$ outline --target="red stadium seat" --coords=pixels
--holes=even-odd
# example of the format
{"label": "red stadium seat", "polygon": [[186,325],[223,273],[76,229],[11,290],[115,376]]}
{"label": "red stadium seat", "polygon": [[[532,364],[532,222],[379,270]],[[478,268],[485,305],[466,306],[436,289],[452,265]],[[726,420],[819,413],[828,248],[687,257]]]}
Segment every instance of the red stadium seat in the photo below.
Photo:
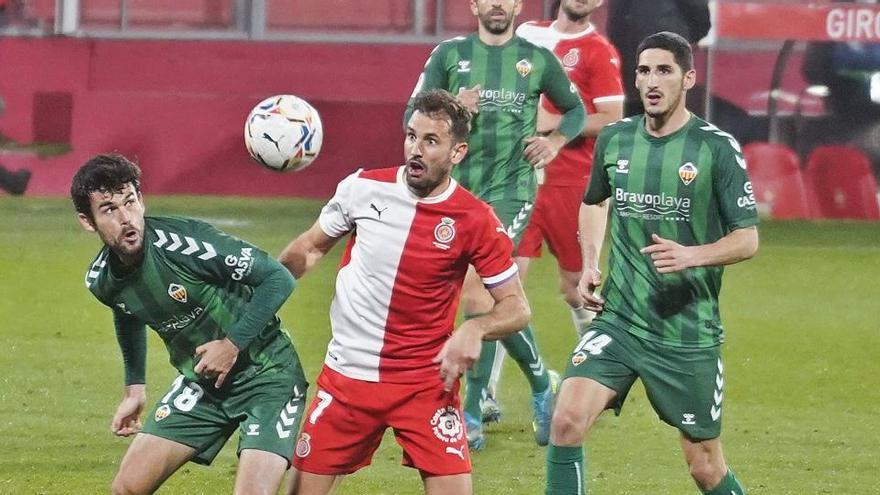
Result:
{"label": "red stadium seat", "polygon": [[749,174],[760,210],[768,213],[770,217],[780,219],[815,218],[810,206],[812,202],[803,178],[799,159],[795,152],[785,145],[772,143],[751,143],[743,147],[743,153],[747,161]]}
{"label": "red stadium seat", "polygon": [[814,149],[808,157],[806,175],[808,182],[814,189],[820,214],[823,218],[880,219],[880,208],[877,195],[877,182],[872,172],[870,160],[861,150],[845,146],[821,146]]}

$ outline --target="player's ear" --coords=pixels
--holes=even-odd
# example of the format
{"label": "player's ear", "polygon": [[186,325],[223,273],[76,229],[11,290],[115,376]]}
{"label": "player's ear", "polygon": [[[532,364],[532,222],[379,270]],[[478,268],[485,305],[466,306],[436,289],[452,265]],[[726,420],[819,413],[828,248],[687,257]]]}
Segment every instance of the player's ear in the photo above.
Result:
{"label": "player's ear", "polygon": [[696,72],[693,68],[684,74],[684,90],[688,90],[692,89],[695,85],[696,81]]}
{"label": "player's ear", "polygon": [[522,10],[522,0],[516,0],[515,3],[513,11],[514,17],[519,16]]}
{"label": "player's ear", "polygon": [[470,0],[470,3],[469,1],[471,11],[474,16],[478,16],[480,14],[479,13],[476,0]]}
{"label": "player's ear", "polygon": [[96,228],[93,221],[86,215],[82,213],[77,213],[77,218],[82,228],[88,232],[92,232],[92,233],[96,232]]}
{"label": "player's ear", "polygon": [[467,142],[457,143],[453,148],[452,153],[451,160],[453,164],[458,164],[463,160],[466,155],[468,148]]}

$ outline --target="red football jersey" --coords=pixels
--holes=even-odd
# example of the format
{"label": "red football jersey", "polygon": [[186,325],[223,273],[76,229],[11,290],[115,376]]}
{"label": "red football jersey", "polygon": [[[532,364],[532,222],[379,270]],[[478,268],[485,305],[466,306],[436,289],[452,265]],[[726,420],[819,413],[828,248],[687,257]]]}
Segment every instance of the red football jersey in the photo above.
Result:
{"label": "red football jersey", "polygon": [[[607,101],[623,101],[624,95],[621,79],[620,57],[614,46],[591,25],[582,32],[569,34],[557,31],[554,26],[555,21],[534,21],[524,23],[517,28],[516,34],[535,44],[549,49],[558,57],[570,79],[578,89],[586,107],[588,115],[596,112],[595,104]],[[589,177],[595,139],[579,137],[569,143],[547,167],[544,184],[569,186],[574,185],[585,187]],[[548,100],[542,98],[543,107],[553,113],[559,113]]]}
{"label": "red football jersey", "polygon": [[334,196],[324,207],[318,222],[327,235],[337,238],[352,232],[336,278],[336,292],[330,310],[332,335],[325,360],[327,366],[349,378],[392,383],[414,383],[439,379],[438,367],[432,361],[452,333],[462,284],[469,264],[473,265],[487,287],[497,286],[517,276],[517,268],[512,258],[512,242],[490,207],[452,180],[447,190],[436,196],[421,199],[410,192],[405,182],[403,167],[354,172],[340,183]]}

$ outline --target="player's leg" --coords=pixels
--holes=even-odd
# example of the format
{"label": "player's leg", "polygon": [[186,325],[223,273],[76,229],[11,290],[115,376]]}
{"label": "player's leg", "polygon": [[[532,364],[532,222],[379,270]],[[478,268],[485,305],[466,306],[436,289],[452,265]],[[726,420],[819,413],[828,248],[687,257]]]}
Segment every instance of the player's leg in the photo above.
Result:
{"label": "player's leg", "polygon": [[254,449],[245,449],[240,452],[239,461],[234,490],[234,495],[275,495],[278,491],[285,472],[288,466],[288,459],[277,454]]}
{"label": "player's leg", "polygon": [[114,495],[149,494],[157,490],[162,483],[184,464],[192,458],[195,453],[195,449],[186,445],[164,438],[144,433],[139,433],[132,442],[121,462],[119,469],[111,485],[111,490]]}
{"label": "player's leg", "polygon": [[632,363],[634,358],[628,334],[613,327],[601,327],[594,324],[579,342],[572,353],[554,412],[547,456],[547,471],[546,494],[555,495],[581,494],[585,492],[586,466],[584,462],[583,444],[586,434],[605,408],[614,408],[617,414],[637,376]]}
{"label": "player's leg", "polygon": [[298,359],[288,341],[279,339],[279,354],[288,351],[288,362],[278,368],[251,377],[248,381],[237,386],[234,394],[224,401],[224,409],[237,412],[239,434],[239,461],[234,494],[276,494],[291,460],[301,418],[305,408],[305,398],[308,385]]}
{"label": "player's leg", "polygon": [[642,340],[643,349],[640,375],[645,386],[646,394],[654,409],[662,420],[680,431],[682,448],[691,475],[698,486],[704,493],[730,495],[738,495],[746,493],[725,463],[720,440],[723,400],[724,370],[720,355],[720,346],[708,348],[672,348]]}
{"label": "player's leg", "polygon": [[424,489],[426,495],[446,495],[450,494],[463,495],[470,495],[472,492],[472,486],[471,475],[469,474],[463,474],[444,476],[431,476],[423,478]]}
{"label": "player's leg", "polygon": [[343,475],[323,475],[297,471],[296,469],[291,469],[291,473],[287,491],[287,495],[325,495],[333,493],[344,477]]}
{"label": "player's leg", "polygon": [[388,384],[351,379],[325,366],[317,379],[318,390],[303,418],[302,431],[294,449],[293,464],[296,474],[291,476],[288,486],[288,495],[317,494],[330,493],[346,474],[353,473],[370,464],[373,455],[380,443],[387,424],[383,415],[386,408],[396,406],[398,402],[405,401],[411,398],[383,388]]}
{"label": "player's leg", "polygon": [[692,440],[682,433],[681,438],[682,449],[692,477],[699,488],[704,494],[715,495],[744,495],[746,491],[726,463],[723,455],[720,438],[704,440]]}

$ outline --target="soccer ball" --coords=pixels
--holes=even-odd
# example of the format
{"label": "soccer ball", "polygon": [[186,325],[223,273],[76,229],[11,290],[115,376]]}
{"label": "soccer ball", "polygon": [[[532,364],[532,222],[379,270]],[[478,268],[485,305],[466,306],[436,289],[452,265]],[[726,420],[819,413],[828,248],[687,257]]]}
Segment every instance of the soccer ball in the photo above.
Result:
{"label": "soccer ball", "polygon": [[253,159],[260,164],[274,171],[299,171],[312,163],[321,149],[323,136],[322,125],[318,112],[306,101],[293,95],[277,95],[266,99],[257,104],[247,117],[244,129],[244,136],[246,148]]}

